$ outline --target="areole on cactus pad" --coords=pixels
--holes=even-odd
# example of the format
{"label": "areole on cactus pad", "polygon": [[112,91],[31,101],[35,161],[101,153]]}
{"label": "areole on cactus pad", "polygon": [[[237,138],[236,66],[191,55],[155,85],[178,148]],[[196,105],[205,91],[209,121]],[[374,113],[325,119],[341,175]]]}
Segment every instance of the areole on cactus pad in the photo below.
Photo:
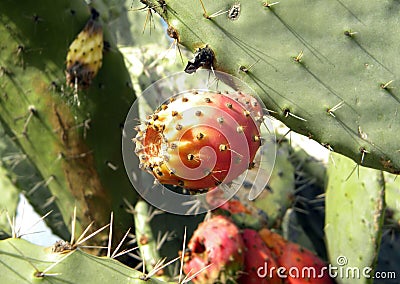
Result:
{"label": "areole on cactus pad", "polygon": [[256,100],[239,92],[237,93],[225,94],[207,91],[192,91],[172,96],[167,103],[163,104],[138,127],[138,133],[135,139],[136,145],[136,153],[140,159],[140,166],[151,173],[163,184],[177,185],[192,190],[208,189],[224,182],[229,182],[236,178],[252,165],[256,153],[261,144],[261,138],[259,126],[262,121],[262,112]]}

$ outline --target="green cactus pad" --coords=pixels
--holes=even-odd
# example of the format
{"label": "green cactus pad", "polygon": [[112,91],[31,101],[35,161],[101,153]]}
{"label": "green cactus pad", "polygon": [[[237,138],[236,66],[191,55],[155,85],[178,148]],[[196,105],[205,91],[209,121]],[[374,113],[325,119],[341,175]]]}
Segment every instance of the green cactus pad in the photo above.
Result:
{"label": "green cactus pad", "polygon": [[135,234],[139,248],[141,256],[148,272],[153,270],[156,263],[162,259],[157,248],[157,242],[156,238],[153,234],[150,224],[152,217],[149,215],[151,214],[150,207],[145,201],[139,200],[136,204],[133,212],[135,227]]}
{"label": "green cactus pad", "polygon": [[53,1],[41,0],[40,3],[7,0],[0,3],[0,38],[3,43],[0,58],[1,73],[0,80],[0,120],[5,126],[7,133],[21,148],[40,174],[40,181],[46,181],[53,176],[53,180],[48,185],[55,203],[60,209],[65,223],[69,224],[74,205],[78,210],[78,232],[92,221],[96,222],[95,227],[108,222],[110,211],[114,212],[116,222],[115,234],[120,237],[130,225],[131,219],[125,210],[123,201],[124,197],[134,203],[135,195],[124,168],[121,155],[121,125],[130,106],[135,98],[134,93],[130,86],[130,80],[121,55],[107,35],[107,27],[104,26],[105,40],[110,44],[103,57],[103,66],[87,91],[78,91],[80,106],[73,99],[75,90],[65,85],[65,61],[69,45],[85,25],[90,16],[89,7],[82,1]]}
{"label": "green cactus pad", "polygon": [[113,259],[93,256],[78,250],[63,254],[51,252],[51,248],[47,248],[35,245],[21,239],[9,239],[0,241],[0,270],[1,280],[3,284],[22,283],[125,283],[167,283],[162,281],[150,278],[145,280],[143,273],[132,269],[124,265]]}
{"label": "green cactus pad", "polygon": [[395,221],[399,226],[400,224],[400,180],[397,176],[385,173],[384,178],[385,178],[385,182],[386,192],[385,194],[388,213],[389,214],[391,215],[390,218]]}
{"label": "green cactus pad", "polygon": [[212,49],[214,55],[213,68],[237,76],[254,88],[272,114],[293,130],[316,140],[330,149],[345,155],[360,164],[394,173],[400,173],[400,158],[397,135],[400,131],[398,110],[400,101],[399,82],[400,67],[398,31],[400,5],[398,1],[389,0],[379,1],[305,1],[301,0],[273,1],[248,1],[226,0],[222,1],[200,0],[147,0],[142,2],[146,3],[162,16],[178,38],[180,43],[192,51],[207,46]]}
{"label": "green cactus pad", "polygon": [[[163,258],[167,258],[167,261],[178,257],[178,252],[182,251],[185,232],[186,232],[186,242],[188,242],[189,238],[193,233],[197,226],[204,218],[204,214],[200,214],[192,216],[180,216],[159,211],[142,200],[140,200],[136,203],[133,214],[135,223],[135,233],[141,256],[146,267],[147,271],[152,271],[155,264]],[[167,280],[176,276],[178,261],[164,270],[165,274],[159,276],[162,279]]]}
{"label": "green cactus pad", "polygon": [[19,191],[7,176],[7,171],[0,166],[0,187],[2,191],[2,197],[0,200],[0,240],[7,236],[11,234],[11,228],[7,216],[7,212],[11,216],[16,216],[17,212],[16,211],[18,205],[19,199]]}
{"label": "green cactus pad", "polygon": [[260,209],[266,213],[268,217],[268,222],[269,226],[279,226],[286,211],[291,205],[294,199],[295,187],[295,178],[294,174],[295,170],[289,159],[290,144],[286,142],[282,142],[277,148],[276,158],[274,168],[266,189],[254,201],[254,206]]}
{"label": "green cactus pad", "polygon": [[[0,183],[4,183],[0,186],[2,194],[1,203],[5,205],[0,210],[1,225],[0,229],[9,232],[11,228],[7,221],[5,209],[7,210],[11,217],[16,215],[17,204],[19,199],[18,194],[21,193],[27,198],[37,213],[43,216],[51,211],[51,213],[44,220],[53,231],[55,233],[64,239],[70,239],[70,234],[61,214],[61,210],[57,203],[51,202],[54,198],[47,185],[54,181],[54,177],[49,177],[46,181],[44,179],[26,155],[20,148],[5,132],[0,123],[0,171],[3,171],[3,176],[0,177]],[[64,197],[67,204],[71,201],[72,196],[66,194]]]}
{"label": "green cactus pad", "polygon": [[362,276],[362,270],[367,267],[373,268],[369,275],[373,276],[373,269],[376,263],[380,241],[385,207],[384,181],[382,172],[375,170],[361,167],[355,170],[356,164],[348,158],[336,154],[332,154],[333,162],[331,161],[328,170],[328,180],[326,196],[326,213],[325,230],[330,261],[332,265],[345,270],[355,267],[360,269],[361,278],[353,277],[339,277],[335,279],[340,283],[371,283],[372,279],[368,279]]}

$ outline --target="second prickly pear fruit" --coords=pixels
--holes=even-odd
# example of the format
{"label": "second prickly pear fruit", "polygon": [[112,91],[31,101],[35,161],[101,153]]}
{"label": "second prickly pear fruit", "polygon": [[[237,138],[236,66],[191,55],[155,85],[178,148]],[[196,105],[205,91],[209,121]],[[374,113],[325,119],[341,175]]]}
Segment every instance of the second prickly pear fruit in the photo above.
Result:
{"label": "second prickly pear fruit", "polygon": [[185,259],[183,270],[189,277],[200,271],[202,271],[192,279],[193,283],[203,284],[224,283],[233,283],[239,277],[239,271],[243,271],[244,257],[244,244],[238,228],[232,222],[229,218],[222,216],[215,216],[210,219],[200,224],[194,233],[188,245],[189,252]]}
{"label": "second prickly pear fruit", "polygon": [[327,264],[312,252],[299,246],[298,244],[287,241],[282,236],[267,229],[262,229],[259,233],[262,239],[275,255],[275,257],[280,267],[284,268],[284,273],[286,281],[291,284],[301,284],[305,283],[320,284],[329,284],[334,282],[329,276],[327,268]]}
{"label": "second prickly pear fruit", "polygon": [[242,233],[242,238],[243,238],[246,250],[245,251],[245,270],[237,282],[244,284],[279,284],[283,282],[276,273],[276,269],[279,267],[273,257],[272,253],[261,238],[257,231],[250,229],[245,229]]}

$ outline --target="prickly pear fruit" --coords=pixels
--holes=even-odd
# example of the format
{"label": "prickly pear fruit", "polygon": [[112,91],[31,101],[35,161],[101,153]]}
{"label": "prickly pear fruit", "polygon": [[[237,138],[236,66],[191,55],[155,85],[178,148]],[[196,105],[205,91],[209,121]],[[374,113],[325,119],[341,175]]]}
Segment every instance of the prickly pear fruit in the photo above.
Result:
{"label": "prickly pear fruit", "polygon": [[200,224],[194,233],[188,245],[188,254],[185,258],[185,263],[183,269],[188,276],[193,275],[203,269],[196,277],[192,279],[193,283],[205,284],[220,283],[234,283],[238,276],[239,271],[243,270],[244,260],[244,244],[238,228],[233,223],[229,218],[222,216],[215,216],[210,219]]}
{"label": "prickly pear fruit", "polygon": [[71,44],[68,51],[66,63],[66,76],[67,84],[72,87],[76,87],[79,89],[83,89],[89,87],[93,79],[97,74],[102,65],[103,49],[103,30],[101,25],[98,20],[99,14],[94,8],[91,9],[92,15],[83,29]]}
{"label": "prickly pear fruit", "polygon": [[259,126],[262,121],[262,113],[256,99],[241,93],[228,94],[214,93],[206,91],[194,91],[186,93],[181,93],[170,98],[169,102],[163,104],[143,123],[137,128],[138,132],[135,139],[136,145],[135,153],[140,157],[140,166],[154,175],[159,182],[163,184],[177,185],[192,190],[208,189],[223,183],[228,183],[236,178],[252,165],[255,155],[261,144],[261,139]]}
{"label": "prickly pear fruit", "polygon": [[257,231],[250,229],[246,229],[242,232],[242,236],[245,246],[245,269],[243,273],[239,278],[238,283],[247,284],[278,284],[282,283],[282,279],[278,277],[275,270],[271,270],[271,273],[268,273],[268,269],[273,267],[277,269],[278,267],[277,263],[274,259],[271,251],[270,250],[261,238]]}
{"label": "prickly pear fruit", "polygon": [[262,239],[275,255],[275,257],[280,267],[285,268],[284,274],[287,276],[285,278],[288,283],[293,284],[311,283],[316,284],[325,284],[334,283],[334,281],[330,278],[328,273],[327,264],[310,251],[301,247],[297,244],[288,241],[278,234],[264,228],[258,232]]}
{"label": "prickly pear fruit", "polygon": [[260,236],[263,240],[276,256],[276,257],[280,257],[282,255],[285,245],[286,247],[287,242],[282,236],[267,229],[264,228],[259,231]]}

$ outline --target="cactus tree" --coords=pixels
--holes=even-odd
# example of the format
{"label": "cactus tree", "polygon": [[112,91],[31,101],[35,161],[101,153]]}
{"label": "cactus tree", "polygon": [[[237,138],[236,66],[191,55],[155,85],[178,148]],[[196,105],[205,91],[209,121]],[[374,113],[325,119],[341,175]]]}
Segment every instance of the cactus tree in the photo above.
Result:
{"label": "cactus tree", "polygon": [[211,54],[207,63],[203,62],[199,56],[185,68],[190,73],[202,66],[226,72],[239,77],[254,88],[272,114],[281,120],[293,130],[316,140],[331,150],[344,154],[360,164],[394,173],[400,173],[399,145],[396,134],[400,129],[398,110],[400,101],[398,76],[400,63],[397,55],[399,44],[397,38],[399,2],[394,0],[376,1],[313,1],[291,0],[277,2],[253,1],[170,0],[166,1],[142,0],[151,8],[161,15],[169,27],[169,34],[176,38],[180,43],[199,55]]}
{"label": "cactus tree", "polygon": [[[135,98],[130,85],[130,80],[121,55],[117,50],[108,34],[107,26],[100,16],[96,19],[96,25],[103,26],[104,40],[108,43],[102,59],[103,65],[89,87],[83,90],[72,81],[72,87],[67,85],[65,75],[67,54],[69,46],[91,17],[89,7],[82,1],[48,1],[44,0],[39,2],[5,1],[0,2],[0,35],[2,40],[0,60],[1,76],[0,120],[7,134],[17,145],[33,164],[39,178],[39,187],[32,195],[32,199],[43,190],[51,190],[50,202],[59,208],[65,223],[70,223],[74,205],[78,210],[78,224],[86,225],[93,221],[98,226],[108,222],[110,211],[114,211],[116,223],[116,232],[122,234],[129,225],[131,219],[124,209],[123,197],[133,202],[134,193],[124,170],[121,154],[121,125],[128,109]],[[81,47],[85,52],[85,44],[91,45],[90,37]],[[26,191],[31,190],[36,184],[28,184]],[[82,52],[81,57],[91,56]],[[42,199],[41,206],[47,201]],[[103,46],[103,39],[98,42]],[[75,98],[79,98],[80,106]]]}

